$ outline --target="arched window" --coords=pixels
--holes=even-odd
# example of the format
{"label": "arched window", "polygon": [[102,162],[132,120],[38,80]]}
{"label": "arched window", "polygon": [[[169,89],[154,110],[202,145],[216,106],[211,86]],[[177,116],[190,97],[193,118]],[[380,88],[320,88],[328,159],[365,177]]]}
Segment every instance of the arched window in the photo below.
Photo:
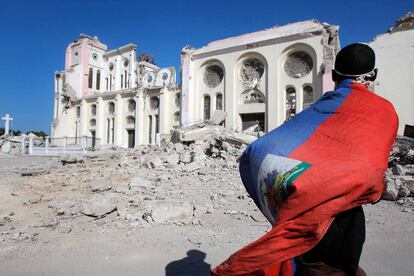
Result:
{"label": "arched window", "polygon": [[105,78],[106,82],[106,89],[108,92],[109,88],[109,82],[108,78]]}
{"label": "arched window", "polygon": [[174,102],[176,107],[180,107],[180,93],[176,93],[175,95]]}
{"label": "arched window", "polygon": [[159,98],[155,96],[154,96],[150,98],[150,106],[152,110],[156,110],[159,106]]}
{"label": "arched window", "polygon": [[155,133],[159,133],[159,116],[157,115],[155,115]]}
{"label": "arched window", "polygon": [[80,115],[81,111],[80,106],[77,106],[76,109],[76,117],[79,118],[80,118]]}
{"label": "arched window", "polygon": [[223,95],[220,93],[219,92],[216,96],[216,110],[223,110]]}
{"label": "arched window", "polygon": [[108,113],[109,115],[113,115],[115,111],[115,104],[112,102],[111,101],[108,105]]}
{"label": "arched window", "polygon": [[148,135],[149,140],[149,144],[153,143],[152,142],[152,117],[153,116],[149,115],[148,126],[148,131],[149,137]]}
{"label": "arched window", "polygon": [[298,51],[289,55],[286,59],[284,65],[284,70],[287,75],[293,78],[294,78],[298,79],[306,76],[312,71],[313,67],[313,61],[311,56],[307,53],[303,51]]}
{"label": "arched window", "polygon": [[173,126],[179,126],[180,122],[180,112],[175,112],[173,116]]}
{"label": "arched window", "polygon": [[286,120],[288,120],[293,117],[296,113],[296,92],[295,88],[291,87],[288,87],[286,90]]}
{"label": "arched window", "polygon": [[259,81],[262,77],[265,71],[265,67],[263,63],[263,62],[258,59],[254,58],[249,58],[243,62],[240,72],[241,82],[244,89],[244,90],[257,89],[259,86]]}
{"label": "arched window", "polygon": [[94,116],[92,117],[96,116],[97,110],[97,106],[94,104],[92,104],[91,107],[91,116]]}
{"label": "arched window", "polygon": [[214,88],[218,86],[222,81],[224,76],[224,72],[222,68],[220,66],[216,65],[209,65],[205,70],[203,77],[203,81],[206,86],[210,88]]}
{"label": "arched window", "polygon": [[124,73],[126,74],[124,74],[125,76],[124,82],[125,80],[124,86],[125,88],[129,88],[127,86],[127,72],[126,69]]}
{"label": "arched window", "polygon": [[93,69],[91,68],[89,68],[88,81],[88,87],[91,89],[93,86]]}
{"label": "arched window", "polygon": [[123,75],[121,73],[121,90],[123,87]]}
{"label": "arched window", "polygon": [[107,144],[111,143],[110,142],[110,134],[111,128],[110,123],[110,119],[107,119]]}
{"label": "arched window", "polygon": [[128,125],[130,126],[135,124],[135,118],[132,116],[128,116],[126,119],[126,121],[127,125]]}
{"label": "arched window", "polygon": [[204,96],[204,120],[209,120],[210,118],[211,103],[211,99],[210,96],[206,95],[208,96]]}
{"label": "arched window", "polygon": [[313,88],[310,86],[308,85],[303,88],[303,109],[308,108],[313,102]]}
{"label": "arched window", "polygon": [[111,139],[112,137],[112,144],[114,143],[115,131],[114,133],[115,127],[115,120],[116,119],[112,118],[111,132],[112,136]]}
{"label": "arched window", "polygon": [[130,99],[128,102],[127,107],[128,112],[134,112],[136,108],[136,104],[134,100]]}
{"label": "arched window", "polygon": [[109,80],[110,81],[109,86],[109,91],[113,90],[112,89],[112,75],[111,73]]}
{"label": "arched window", "polygon": [[97,70],[96,83],[96,90],[100,90],[100,79],[101,75],[100,70]]}

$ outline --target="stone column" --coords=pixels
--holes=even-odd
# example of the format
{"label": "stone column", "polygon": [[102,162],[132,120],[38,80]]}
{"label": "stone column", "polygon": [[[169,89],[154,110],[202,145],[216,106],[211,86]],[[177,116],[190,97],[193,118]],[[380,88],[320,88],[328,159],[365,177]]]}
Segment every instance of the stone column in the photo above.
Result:
{"label": "stone column", "polygon": [[83,99],[81,100],[80,111],[80,133],[79,137],[84,136],[88,136],[88,123],[89,125],[88,118],[88,104],[87,104],[85,99]]}
{"label": "stone column", "polygon": [[281,105],[283,97],[283,91],[279,91],[279,85],[277,67],[278,69],[277,59],[278,61],[276,54],[268,56],[265,56],[268,64],[267,73],[267,86],[265,116],[267,132],[275,128],[284,121],[283,106]]}
{"label": "stone column", "polygon": [[97,140],[97,145],[107,144],[106,143],[106,139],[105,130],[106,122],[104,114],[105,112],[105,104],[102,98],[103,97],[98,97],[96,103],[97,107],[96,122],[96,138],[101,140]]}
{"label": "stone column", "polygon": [[[225,63],[224,66],[227,70],[225,70],[225,75],[223,81],[225,82],[223,94],[224,96],[224,104],[227,115],[225,123],[225,127],[228,129],[233,129],[237,126],[238,112],[238,97],[235,97],[236,92],[235,89],[235,85],[233,79],[234,79],[233,74],[233,70],[227,69],[228,68],[234,68],[237,61],[233,58],[230,62]],[[237,81],[240,78],[236,77]],[[202,97],[200,93],[199,98]],[[200,110],[203,112],[203,109]]]}
{"label": "stone column", "polygon": [[121,83],[122,65],[122,58],[121,56],[117,56],[115,67],[116,67],[115,82],[115,90],[120,90],[121,88]]}
{"label": "stone column", "polygon": [[169,103],[169,98],[170,94],[167,88],[163,87],[160,91],[160,102],[158,110],[159,110],[158,114],[159,122],[159,134],[161,135],[161,139],[164,135],[169,133],[168,124],[168,116],[170,107],[168,103]]}
{"label": "stone column", "polygon": [[135,56],[136,54],[134,49],[132,58],[130,60],[130,69],[129,74],[130,72],[129,84],[129,88],[135,88],[136,76],[135,72],[136,68]]}
{"label": "stone column", "polygon": [[125,106],[124,108],[123,100],[120,94],[117,94],[115,98],[115,122],[114,129],[115,135],[114,144],[123,147],[125,146],[123,136],[124,138],[124,122],[123,113]]}
{"label": "stone column", "polygon": [[137,94],[135,99],[136,103],[136,108],[135,129],[135,145],[140,145],[144,144],[144,131],[145,119],[146,119],[144,115],[144,106],[143,91],[139,90]]}

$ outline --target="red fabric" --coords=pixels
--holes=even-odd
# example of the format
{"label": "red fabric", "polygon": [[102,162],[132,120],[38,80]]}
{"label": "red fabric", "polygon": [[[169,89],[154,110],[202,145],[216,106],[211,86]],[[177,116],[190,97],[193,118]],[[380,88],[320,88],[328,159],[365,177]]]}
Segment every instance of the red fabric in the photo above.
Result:
{"label": "red fabric", "polygon": [[272,230],[259,239],[241,249],[212,271],[213,275],[292,275],[292,271],[282,269],[288,267],[293,257],[301,255],[315,246],[321,239],[336,215],[344,211],[379,199],[383,190],[383,177],[386,170],[389,153],[396,136],[398,125],[398,118],[391,103],[369,91],[361,84],[351,83],[353,90],[336,112],[323,123],[318,128],[306,142],[292,152],[289,157],[312,164],[311,168],[298,177],[293,184],[294,191],[280,209],[279,218]]}

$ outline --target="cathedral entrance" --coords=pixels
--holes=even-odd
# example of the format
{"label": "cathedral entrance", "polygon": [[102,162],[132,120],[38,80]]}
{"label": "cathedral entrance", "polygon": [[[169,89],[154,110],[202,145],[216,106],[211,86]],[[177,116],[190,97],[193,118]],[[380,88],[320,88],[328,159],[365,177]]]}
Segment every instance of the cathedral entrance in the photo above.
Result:
{"label": "cathedral entrance", "polygon": [[128,148],[134,148],[135,144],[135,129],[127,129],[128,137]]}
{"label": "cathedral entrance", "polygon": [[95,130],[91,130],[90,132],[92,137],[92,146],[91,144],[92,148],[95,148],[96,142],[96,134]]}
{"label": "cathedral entrance", "polygon": [[265,113],[251,113],[247,114],[241,114],[242,126],[242,130],[244,130],[255,125],[259,125],[260,131],[265,131]]}

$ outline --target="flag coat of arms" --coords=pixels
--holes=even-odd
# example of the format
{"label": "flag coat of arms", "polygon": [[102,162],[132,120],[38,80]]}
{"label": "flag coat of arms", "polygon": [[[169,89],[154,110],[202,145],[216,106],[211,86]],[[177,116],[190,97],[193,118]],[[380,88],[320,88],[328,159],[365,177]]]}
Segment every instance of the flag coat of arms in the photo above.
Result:
{"label": "flag coat of arms", "polygon": [[258,139],[247,148],[240,160],[240,174],[246,189],[260,210],[273,226],[271,230],[262,237],[239,250],[212,271],[212,275],[293,275],[294,270],[293,258],[306,252],[315,246],[322,238],[337,214],[358,206],[379,200],[383,189],[383,178],[387,167],[388,157],[398,129],[398,118],[391,103],[370,91],[361,83],[345,80],[338,84],[335,91],[325,93],[317,102],[280,126]]}

